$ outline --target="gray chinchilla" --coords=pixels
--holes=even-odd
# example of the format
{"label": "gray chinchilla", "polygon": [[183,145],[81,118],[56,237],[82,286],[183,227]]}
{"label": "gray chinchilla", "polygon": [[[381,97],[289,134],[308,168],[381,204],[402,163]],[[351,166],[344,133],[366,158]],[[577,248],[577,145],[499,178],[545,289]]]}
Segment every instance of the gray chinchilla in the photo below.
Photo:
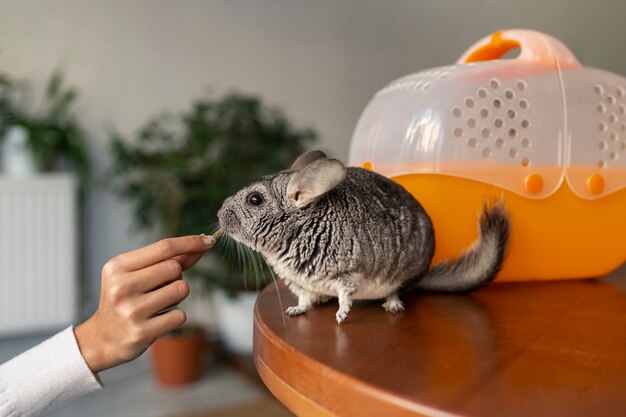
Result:
{"label": "gray chinchilla", "polygon": [[399,297],[399,291],[412,288],[434,291],[463,292],[478,289],[492,280],[499,271],[505,256],[510,226],[508,215],[502,202],[484,206],[479,218],[479,239],[453,262],[444,261],[430,268],[435,246],[433,226],[429,217],[419,202],[400,185],[381,175],[361,168],[345,167],[339,160],[329,159],[320,151],[312,151],[300,156],[290,169],[260,178],[225,200],[218,214],[220,226],[232,238],[261,253],[278,276],[284,280],[298,299],[298,305],[286,309],[287,315],[300,315],[316,304],[337,296],[339,303],[336,319],[340,323],[346,319],[354,299],[385,299],[383,306],[389,312],[403,311],[404,306]]}

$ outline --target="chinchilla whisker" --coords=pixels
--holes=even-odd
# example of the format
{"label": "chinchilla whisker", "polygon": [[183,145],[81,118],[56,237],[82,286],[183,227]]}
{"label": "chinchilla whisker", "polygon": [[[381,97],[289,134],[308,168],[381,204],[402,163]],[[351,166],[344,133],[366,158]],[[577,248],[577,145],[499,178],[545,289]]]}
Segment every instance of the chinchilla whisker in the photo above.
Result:
{"label": "chinchilla whisker", "polygon": [[282,301],[281,295],[279,290],[276,277],[272,269],[265,265],[263,260],[259,258],[253,250],[243,244],[242,247],[249,256],[255,270],[255,275],[257,284],[257,288],[260,290],[262,289],[260,283],[263,276],[264,271],[267,271],[270,275],[275,286],[279,304],[282,319],[284,328],[286,329],[286,323],[285,314]]}
{"label": "chinchilla whisker", "polygon": [[285,310],[283,306],[282,300],[277,282],[277,279],[272,269],[273,268],[267,267],[268,271],[269,271],[275,286],[276,292],[278,298],[281,316],[283,322],[284,330],[286,331],[287,326],[286,321],[285,314],[286,316]]}
{"label": "chinchilla whisker", "polygon": [[244,246],[251,260],[252,265],[254,269],[256,287],[259,292],[262,288],[263,273],[259,258],[256,255],[252,250]]}
{"label": "chinchilla whisker", "polygon": [[230,236],[226,235],[225,235],[223,239],[219,239],[217,242],[217,247],[223,250],[224,255],[228,258],[231,255],[232,251],[232,244]]}
{"label": "chinchilla whisker", "polygon": [[208,226],[207,231],[208,229],[211,233],[211,235],[213,235],[221,228],[219,224],[219,222],[217,218],[214,218],[208,222]]}
{"label": "chinchilla whisker", "polygon": [[269,273],[275,286],[282,320],[284,329],[287,327],[284,309],[281,295],[278,288],[277,279],[272,269],[265,265],[264,261],[258,256],[255,251],[246,246],[236,242],[237,247],[242,249],[247,258],[253,270],[250,270],[250,273],[254,272],[255,280],[257,288],[257,292],[261,290],[261,281],[264,276],[265,271]]}
{"label": "chinchilla whisker", "polygon": [[257,287],[259,291],[262,289],[262,285],[264,281],[264,270],[262,261],[257,254],[257,253],[248,248],[244,246],[247,250],[251,259],[254,268]]}
{"label": "chinchilla whisker", "polygon": [[242,245],[238,242],[236,242],[236,244],[240,266],[240,268],[243,272],[244,286],[245,291],[249,291],[248,285],[248,281],[246,278],[247,272],[248,274],[247,268],[247,264],[245,255],[243,254]]}
{"label": "chinchilla whisker", "polygon": [[[242,266],[241,251],[239,243],[235,241],[233,241],[233,246],[235,255],[235,259],[234,266],[237,270],[241,271],[243,269]],[[244,279],[244,288],[247,292],[247,287],[245,281],[245,277]]]}
{"label": "chinchilla whisker", "polygon": [[255,288],[257,292],[259,290],[258,279],[258,272],[256,268],[256,264],[254,258],[254,257],[251,253],[250,249],[245,246],[242,246],[242,251],[248,263],[248,267],[246,269],[245,273],[250,277],[255,279]]}
{"label": "chinchilla whisker", "polygon": [[255,252],[254,256],[255,262],[255,267],[257,271],[257,275],[259,283],[259,288],[262,289],[261,287],[265,285],[266,279],[266,273],[265,271],[266,267],[264,267],[264,261],[261,260]]}
{"label": "chinchilla whisker", "polygon": [[229,253],[228,251],[228,254],[229,256],[233,254],[234,249],[234,241],[229,235],[226,241]]}
{"label": "chinchilla whisker", "polygon": [[[253,274],[253,268],[249,254],[245,247],[246,246],[241,245],[240,244],[243,261],[244,267],[244,272],[246,279],[246,283],[251,282],[249,279]],[[258,286],[255,285],[253,289],[251,290],[258,291]]]}
{"label": "chinchilla whisker", "polygon": [[235,250],[236,242],[234,239],[230,238],[228,240],[229,258],[233,259]]}

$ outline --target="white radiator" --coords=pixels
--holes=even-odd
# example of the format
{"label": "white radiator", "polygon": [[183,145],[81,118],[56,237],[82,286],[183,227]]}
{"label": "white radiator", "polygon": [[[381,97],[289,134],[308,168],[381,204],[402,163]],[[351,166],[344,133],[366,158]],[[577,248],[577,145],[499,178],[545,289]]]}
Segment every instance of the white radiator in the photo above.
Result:
{"label": "white radiator", "polygon": [[77,212],[76,203],[77,183],[74,177],[64,174],[54,174],[20,178],[0,176],[0,336],[57,329],[73,322],[76,317],[78,288],[77,271]]}

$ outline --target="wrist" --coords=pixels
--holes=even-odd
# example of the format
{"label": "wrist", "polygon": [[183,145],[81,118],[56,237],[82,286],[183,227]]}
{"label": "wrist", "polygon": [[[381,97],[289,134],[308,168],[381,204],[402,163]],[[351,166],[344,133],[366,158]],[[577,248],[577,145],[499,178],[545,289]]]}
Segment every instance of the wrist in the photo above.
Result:
{"label": "wrist", "polygon": [[94,331],[97,327],[94,322],[96,321],[95,315],[74,328],[74,334],[80,351],[87,365],[94,374],[110,367],[110,366],[106,364],[106,356],[104,353],[104,344],[99,341],[97,331]]}

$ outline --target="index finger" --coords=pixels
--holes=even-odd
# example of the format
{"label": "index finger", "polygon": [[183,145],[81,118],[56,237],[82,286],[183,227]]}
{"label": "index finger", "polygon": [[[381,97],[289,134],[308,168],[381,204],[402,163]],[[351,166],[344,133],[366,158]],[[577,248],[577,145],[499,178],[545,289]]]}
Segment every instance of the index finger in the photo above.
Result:
{"label": "index finger", "polygon": [[216,241],[212,236],[198,235],[187,236],[163,239],[159,241],[144,247],[119,255],[118,259],[123,268],[127,271],[135,271],[155,264],[164,260],[173,258],[180,255],[199,253],[209,250]]}
{"label": "index finger", "polygon": [[176,260],[181,266],[183,271],[187,270],[196,264],[201,258],[204,254],[204,252],[198,252],[200,253],[186,254],[177,256],[172,259]]}

